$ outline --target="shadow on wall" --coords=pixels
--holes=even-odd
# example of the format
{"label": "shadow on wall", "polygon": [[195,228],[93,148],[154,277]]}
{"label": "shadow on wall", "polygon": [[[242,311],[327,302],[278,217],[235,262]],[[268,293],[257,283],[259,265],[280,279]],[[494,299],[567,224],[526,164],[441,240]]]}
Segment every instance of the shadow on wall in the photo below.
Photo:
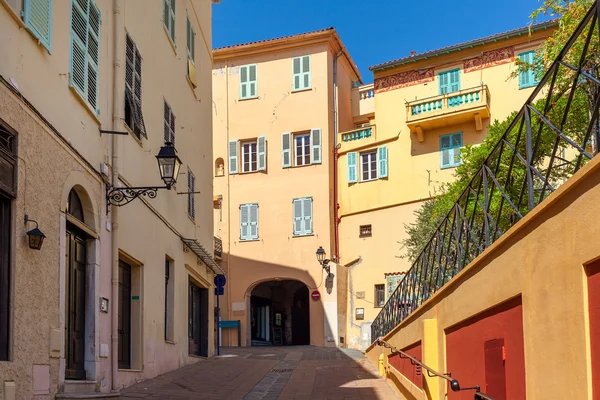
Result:
{"label": "shadow on wall", "polygon": [[[273,328],[279,326],[281,327],[284,344],[298,344],[290,334],[292,330],[298,332],[302,330],[292,328],[293,318],[297,324],[307,325],[306,334],[311,339],[306,342],[316,346],[335,346],[335,339],[338,334],[337,323],[337,296],[335,287],[331,294],[327,294],[325,286],[325,275],[315,257],[314,265],[293,267],[235,256],[230,257],[224,252],[223,259],[228,261],[228,291],[231,298],[228,320],[239,320],[241,325],[241,340],[243,346],[249,346],[255,340],[273,344],[277,333]],[[237,345],[237,332],[229,330],[222,332],[224,345]],[[307,289],[303,295],[295,295],[298,288],[294,284],[294,293],[283,293],[292,282],[298,282]],[[317,301],[311,299],[311,293],[316,290],[320,291],[321,299]],[[321,275],[321,279],[317,282],[306,269],[313,268],[316,276]],[[300,310],[308,304],[308,317]],[[289,304],[282,304],[284,297]],[[257,327],[259,323],[269,327]],[[285,257],[292,258],[295,253]]]}

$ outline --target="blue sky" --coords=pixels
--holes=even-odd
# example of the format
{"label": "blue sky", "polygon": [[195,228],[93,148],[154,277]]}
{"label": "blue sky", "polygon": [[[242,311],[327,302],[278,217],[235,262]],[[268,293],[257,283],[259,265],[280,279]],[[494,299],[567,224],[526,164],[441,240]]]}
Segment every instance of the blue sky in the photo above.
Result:
{"label": "blue sky", "polygon": [[538,0],[461,0],[451,2],[447,0],[413,1],[402,0],[222,0],[220,4],[213,5],[213,48],[301,33],[334,26],[358,67],[365,83],[372,82],[372,74],[367,68],[372,65],[409,55],[411,51],[421,52],[455,44],[527,25],[530,13],[541,4]]}

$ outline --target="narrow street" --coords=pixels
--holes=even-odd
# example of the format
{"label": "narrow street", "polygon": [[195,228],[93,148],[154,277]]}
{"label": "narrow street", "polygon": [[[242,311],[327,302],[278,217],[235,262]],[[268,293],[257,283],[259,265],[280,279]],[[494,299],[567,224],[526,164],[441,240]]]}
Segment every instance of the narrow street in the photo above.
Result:
{"label": "narrow street", "polygon": [[271,399],[357,399],[396,399],[400,398],[386,381],[378,377],[376,369],[372,365],[359,351],[333,348],[319,348],[311,346],[285,347],[223,348],[220,356],[211,359],[201,360],[194,364],[129,387],[122,392],[121,399],[130,400],[142,398],[172,400],[195,399],[244,399],[248,400]]}

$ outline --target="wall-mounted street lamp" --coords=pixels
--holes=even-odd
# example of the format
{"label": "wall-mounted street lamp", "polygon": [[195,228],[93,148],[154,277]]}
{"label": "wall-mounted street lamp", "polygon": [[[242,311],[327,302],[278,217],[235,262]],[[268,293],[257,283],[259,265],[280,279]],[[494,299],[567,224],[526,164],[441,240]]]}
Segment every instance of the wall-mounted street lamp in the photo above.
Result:
{"label": "wall-mounted street lamp", "polygon": [[172,186],[176,183],[180,168],[182,164],[172,143],[167,142],[160,150],[156,157],[158,162],[159,170],[161,178],[166,186],[133,187],[117,188],[107,186],[107,210],[110,205],[121,206],[125,205],[137,198],[141,196],[146,196],[149,198],[155,198],[159,189],[163,189],[170,190]]}
{"label": "wall-mounted street lamp", "polygon": [[323,269],[327,274],[326,281],[326,289],[328,294],[331,294],[333,287],[333,282],[334,274],[331,273],[329,264],[332,260],[327,259],[325,250],[320,246],[316,252],[316,256],[318,261],[321,265]]}
{"label": "wall-mounted street lamp", "polygon": [[38,227],[37,221],[28,218],[28,215],[24,215],[24,221],[26,225],[29,221],[35,223],[35,228],[27,232],[29,242],[29,246],[31,249],[40,250],[42,246],[44,240],[46,236]]}

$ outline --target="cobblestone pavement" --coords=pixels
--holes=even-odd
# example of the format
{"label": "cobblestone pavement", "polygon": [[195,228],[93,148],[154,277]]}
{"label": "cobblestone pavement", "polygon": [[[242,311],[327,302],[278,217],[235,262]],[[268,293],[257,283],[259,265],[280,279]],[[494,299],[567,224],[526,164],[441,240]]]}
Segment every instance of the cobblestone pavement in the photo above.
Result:
{"label": "cobblestone pavement", "polygon": [[378,377],[376,369],[359,351],[345,349],[321,348],[310,346],[289,346],[282,347],[224,348],[221,352],[221,356],[199,361],[191,365],[129,387],[121,392],[121,400],[148,399],[178,400],[191,399],[241,399],[245,400],[278,399],[284,400],[375,399],[401,399],[384,379]]}

